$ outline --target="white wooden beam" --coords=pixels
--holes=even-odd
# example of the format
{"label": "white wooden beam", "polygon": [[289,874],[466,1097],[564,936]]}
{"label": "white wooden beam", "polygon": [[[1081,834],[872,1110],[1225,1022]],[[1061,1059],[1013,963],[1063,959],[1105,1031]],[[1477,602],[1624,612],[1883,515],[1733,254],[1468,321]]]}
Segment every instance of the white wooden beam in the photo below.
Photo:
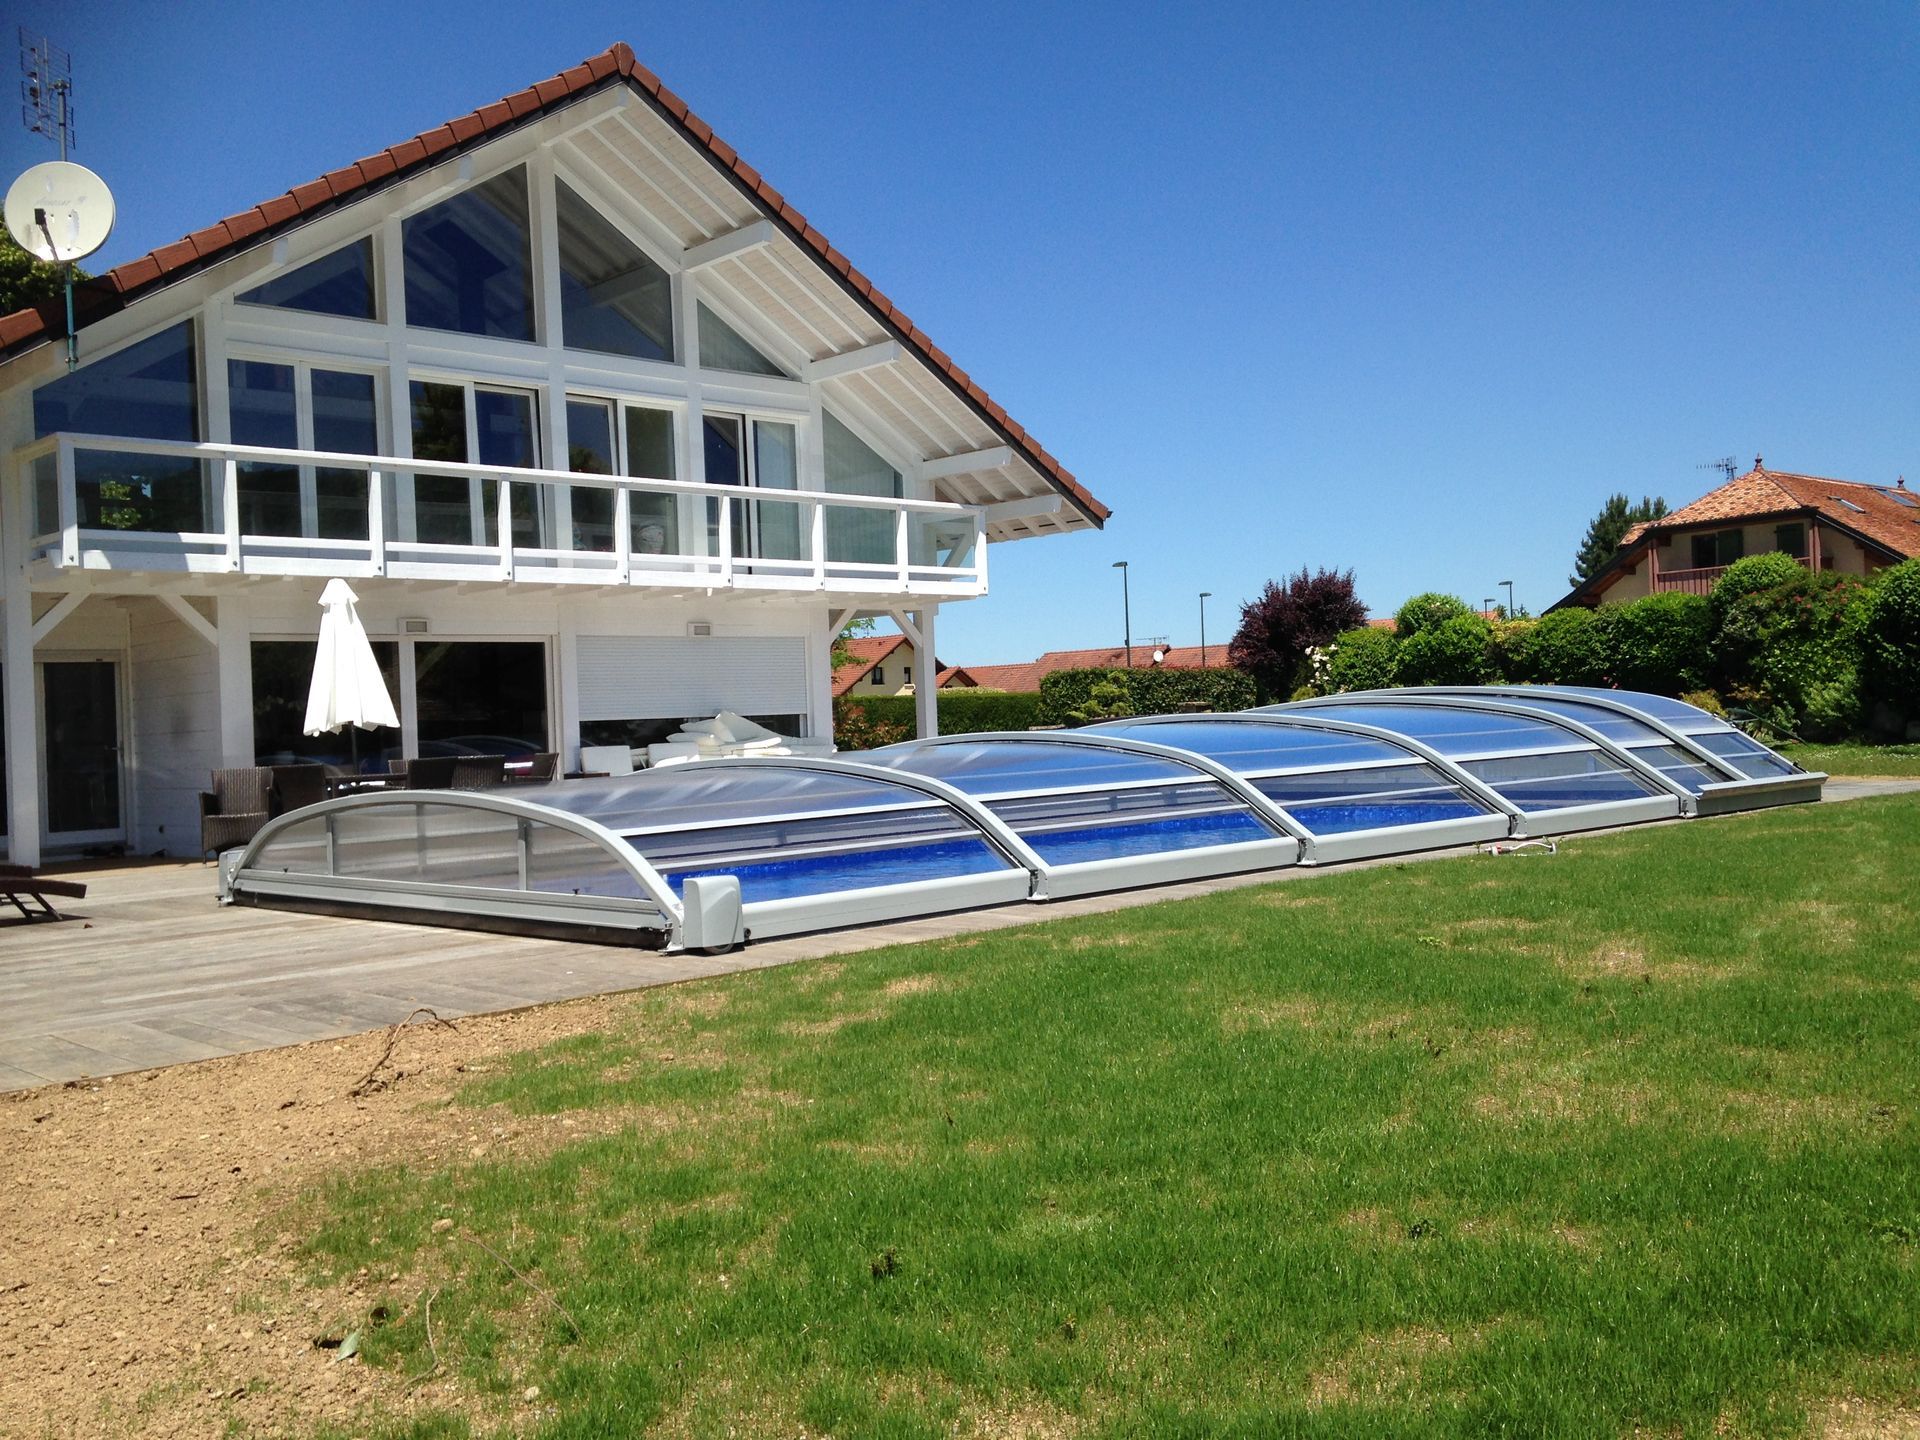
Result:
{"label": "white wooden beam", "polygon": [[1064,503],[1060,496],[1048,495],[995,503],[984,507],[988,524],[1058,515]]}
{"label": "white wooden beam", "polygon": [[45,640],[57,626],[72,614],[87,597],[89,593],[85,588],[66,593],[43,615],[34,622],[32,629],[32,643],[36,646]]}
{"label": "white wooden beam", "polygon": [[771,220],[762,218],[731,232],[724,233],[683,250],[681,259],[683,270],[692,271],[770,245],[776,237],[776,231]]}
{"label": "white wooden beam", "polygon": [[923,479],[934,480],[1000,468],[1010,464],[1014,458],[1012,447],[1003,445],[928,459],[920,464],[919,473]]}
{"label": "white wooden beam", "polygon": [[901,359],[904,352],[897,340],[889,338],[880,342],[807,362],[803,368],[802,378],[807,381],[818,382],[842,377],[888,364]]}
{"label": "white wooden beam", "polygon": [[217,649],[220,643],[219,632],[215,623],[211,621],[182,595],[166,591],[155,591],[155,597],[207,643]]}

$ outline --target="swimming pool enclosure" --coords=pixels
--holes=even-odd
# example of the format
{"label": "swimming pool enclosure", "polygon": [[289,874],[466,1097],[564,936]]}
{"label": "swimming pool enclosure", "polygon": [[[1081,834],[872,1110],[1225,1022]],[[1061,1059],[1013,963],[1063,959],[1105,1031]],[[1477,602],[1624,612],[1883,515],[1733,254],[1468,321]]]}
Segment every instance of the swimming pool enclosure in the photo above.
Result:
{"label": "swimming pool enclosure", "polygon": [[379,791],[333,799],[272,820],[247,847],[221,857],[222,899],[675,949],[712,949],[787,934],[1299,865],[1311,865],[1818,800],[1825,776],[1804,771],[1719,718],[1667,697],[1575,687],[1478,687],[1365,691],[1238,712],[1139,717],[1070,730],[943,736],[823,760],[791,757],[707,761],[513,791]]}

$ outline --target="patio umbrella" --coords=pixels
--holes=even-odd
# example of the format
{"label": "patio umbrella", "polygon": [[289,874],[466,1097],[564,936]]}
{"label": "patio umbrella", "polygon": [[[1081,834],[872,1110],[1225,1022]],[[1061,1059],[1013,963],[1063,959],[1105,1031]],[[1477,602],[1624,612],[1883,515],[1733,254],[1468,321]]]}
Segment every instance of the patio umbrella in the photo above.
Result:
{"label": "patio umbrella", "polygon": [[357,596],[342,578],[330,579],[321,596],[323,614],[303,733],[312,736],[338,732],[351,725],[364,728],[397,727],[399,722],[365,630],[355,610]]}

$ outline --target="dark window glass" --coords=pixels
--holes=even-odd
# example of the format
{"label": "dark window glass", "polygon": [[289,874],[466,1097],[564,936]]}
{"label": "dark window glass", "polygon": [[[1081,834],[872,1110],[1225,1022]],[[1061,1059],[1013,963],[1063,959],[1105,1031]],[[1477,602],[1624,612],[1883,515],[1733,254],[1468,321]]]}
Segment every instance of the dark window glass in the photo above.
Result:
{"label": "dark window glass", "polygon": [[1744,556],[1744,543],[1745,533],[1743,529],[1731,529],[1720,532],[1717,537],[1718,545],[1718,563],[1721,567],[1730,565]]}
{"label": "dark window glass", "polygon": [[1703,535],[1697,534],[1691,537],[1691,548],[1692,568],[1711,568],[1717,564],[1718,548],[1716,535],[1708,534]]}
{"label": "dark window glass", "polygon": [[790,378],[787,371],[770,359],[733,327],[701,302],[697,306],[701,367],[706,368],[774,377]]}
{"label": "dark window glass", "polygon": [[[478,388],[474,397],[480,464],[532,469],[537,466],[536,407],[529,392]],[[513,515],[512,533],[515,546],[541,545],[550,487],[516,483],[511,488]],[[497,543],[498,482],[482,481],[484,544]]]}
{"label": "dark window glass", "polygon": [[368,237],[332,252],[236,297],[244,303],[370,320],[376,319],[376,310],[372,238]]}
{"label": "dark window glass", "polygon": [[[579,473],[609,475],[615,474],[613,407],[609,401],[570,398],[567,403],[569,470]],[[613,547],[614,496],[611,490],[575,486],[571,492],[571,512],[575,549],[609,552]]]}
{"label": "dark window glass", "polygon": [[528,201],[524,168],[517,168],[476,186],[402,222],[407,321],[408,325],[530,342],[535,336]]}
{"label": "dark window glass", "polygon": [[562,181],[556,181],[556,206],[564,343],[567,347],[658,360],[673,360],[672,307],[669,275]]}
{"label": "dark window glass", "polygon": [[1807,552],[1806,526],[1801,523],[1790,523],[1776,527],[1776,549],[1797,558],[1804,557]]}
{"label": "dark window glass", "polygon": [[[466,427],[466,389],[458,385],[413,381],[410,385],[412,452],[415,458],[465,464],[468,458]],[[413,481],[416,538],[423,543],[474,544],[470,483],[466,478],[416,475]]]}
{"label": "dark window glass", "polygon": [[[235,360],[228,363],[229,415],[232,441],[236,444],[289,450],[298,448],[294,370],[292,366]],[[266,536],[297,536],[302,534],[299,471],[297,464],[274,462],[245,462],[238,466],[240,525],[243,534]]]}
{"label": "dark window glass", "polygon": [[[626,407],[627,475],[640,478],[677,479],[674,438],[674,415],[671,411],[642,407]],[[671,495],[636,492],[630,498],[631,552],[637,555],[678,553],[680,544],[678,498]]]}
{"label": "dark window glass", "polygon": [[[903,494],[901,475],[830,412],[823,412],[823,440],[826,488],[830,492],[899,498]],[[826,551],[829,562],[896,563],[897,532],[892,511],[845,507],[828,507],[825,520]]]}
{"label": "dark window glass", "polygon": [[[348,725],[341,733],[309,736],[302,733],[317,646],[313,640],[252,642],[251,648],[255,764],[262,765],[321,763],[351,772],[386,773],[389,759],[400,756],[401,734],[397,728],[364,729]],[[374,640],[371,647],[391,698],[399,708],[398,645],[394,641]]]}
{"label": "dark window glass", "polygon": [[[183,323],[44,385],[34,393],[35,436],[69,432],[194,442],[201,439],[195,344],[192,323]],[[81,527],[147,531],[202,531],[207,510],[202,465],[193,459],[82,451],[75,455],[78,520]]]}
{"label": "dark window glass", "polygon": [[50,834],[116,830],[122,825],[120,798],[121,759],[117,667],[112,661],[49,661],[42,666],[47,803],[46,828]]}
{"label": "dark window glass", "polygon": [[415,645],[416,696],[419,719],[420,753],[424,756],[471,754],[521,755],[548,751],[547,665],[544,645],[538,642],[438,642]]}
{"label": "dark window glass", "polygon": [[[323,452],[378,455],[379,443],[375,377],[366,374],[312,370],[311,375],[314,448]],[[318,534],[323,538],[364,539],[368,536],[368,481],[364,471],[322,468],[316,472]]]}

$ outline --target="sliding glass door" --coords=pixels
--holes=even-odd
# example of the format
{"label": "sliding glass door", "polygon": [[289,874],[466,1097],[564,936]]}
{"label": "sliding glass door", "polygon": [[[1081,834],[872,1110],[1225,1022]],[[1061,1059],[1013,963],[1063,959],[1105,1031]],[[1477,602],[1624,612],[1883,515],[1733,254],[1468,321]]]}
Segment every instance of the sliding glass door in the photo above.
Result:
{"label": "sliding glass door", "polygon": [[[789,423],[718,412],[704,415],[702,430],[707,483],[752,489],[793,491],[798,489],[797,427]],[[745,500],[730,501],[733,557],[799,560],[807,558],[803,544],[799,505]],[[719,554],[719,503],[708,502],[708,554]]]}

